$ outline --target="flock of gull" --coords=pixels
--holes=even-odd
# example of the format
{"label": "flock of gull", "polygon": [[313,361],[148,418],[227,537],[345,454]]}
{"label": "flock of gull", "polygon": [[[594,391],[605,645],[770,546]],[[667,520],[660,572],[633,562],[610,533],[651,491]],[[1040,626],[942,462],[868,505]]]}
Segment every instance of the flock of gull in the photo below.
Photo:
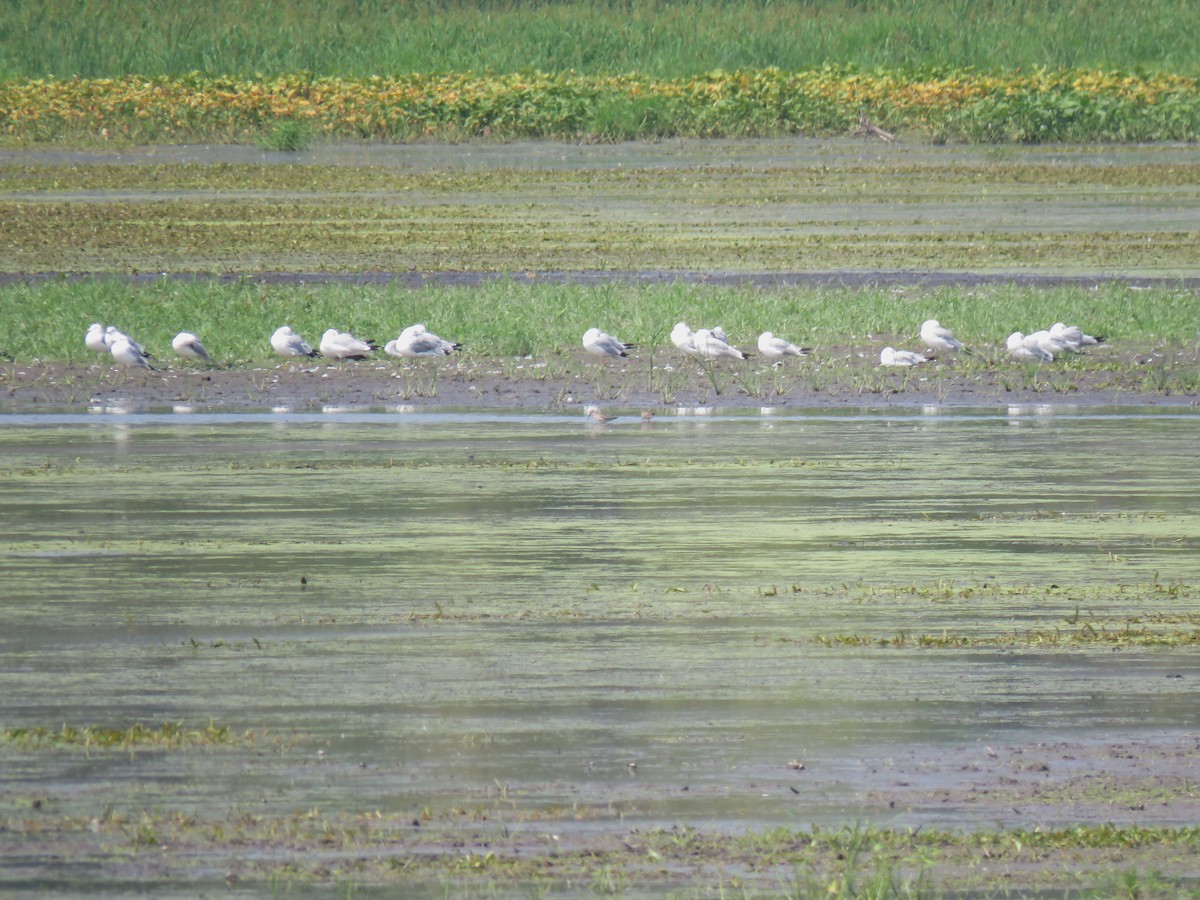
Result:
{"label": "flock of gull", "polygon": [[[321,356],[333,361],[367,359],[378,348],[377,344],[331,328],[324,333],[316,349],[289,326],[283,325],[272,334],[270,342],[275,353],[284,358]],[[114,326],[96,322],[91,325],[85,337],[85,347],[97,353],[110,355],[116,364],[126,368],[154,368],[148,360],[152,357],[140,344]],[[446,340],[428,331],[424,324],[415,324],[402,330],[397,338],[386,343],[383,349],[388,354],[402,358],[436,357],[447,356],[461,348],[461,344]],[[172,341],[172,348],[181,358],[211,363],[211,357],[195,334],[180,331]]]}
{"label": "flock of gull", "polygon": [[[1051,362],[1063,353],[1080,353],[1087,346],[1103,343],[1104,338],[1087,335],[1077,326],[1059,322],[1046,329],[1027,335],[1016,331],[1008,337],[1006,346],[1010,356],[1017,361]],[[922,364],[944,352],[973,353],[935,318],[922,323],[920,337],[927,350],[922,352],[884,347],[880,353],[880,366],[910,367]],[[680,350],[689,355],[712,360],[723,358],[748,359],[751,355],[730,344],[723,328],[716,326],[693,331],[686,322],[678,322],[673,329],[669,339]],[[589,352],[601,355],[625,357],[634,346],[592,327],[583,335],[583,345]],[[768,331],[758,337],[757,346],[759,354],[766,359],[779,360],[789,356],[806,356],[812,349],[798,346]]]}
{"label": "flock of gull", "polygon": [[[316,348],[285,324],[274,332],[269,340],[275,353],[284,358],[321,356],[332,361],[367,359],[379,347],[376,343],[333,328],[326,330]],[[1027,335],[1016,331],[1007,338],[1006,349],[1013,359],[1024,362],[1050,362],[1064,353],[1081,353],[1085,347],[1102,343],[1104,338],[1085,334],[1078,326],[1061,323]],[[694,330],[684,322],[676,323],[669,338],[682,353],[709,361],[727,358],[743,360],[753,356],[730,344],[726,332],[719,326]],[[935,319],[924,321],[919,335],[926,348],[924,352],[884,347],[880,354],[880,366],[910,367],[920,365],[944,352],[973,352]],[[97,353],[110,355],[115,363],[126,368],[151,368],[150,356],[140,344],[114,326],[93,322],[85,337],[85,347]],[[445,357],[461,349],[462,345],[431,333],[423,323],[405,327],[396,339],[386,342],[383,351],[398,358]],[[636,346],[592,327],[583,334],[582,343],[587,352],[604,357],[625,357]],[[758,337],[757,350],[763,358],[778,361],[790,356],[803,357],[812,351],[766,331]],[[182,331],[172,340],[172,347],[181,358],[211,363],[211,357],[196,335]]]}

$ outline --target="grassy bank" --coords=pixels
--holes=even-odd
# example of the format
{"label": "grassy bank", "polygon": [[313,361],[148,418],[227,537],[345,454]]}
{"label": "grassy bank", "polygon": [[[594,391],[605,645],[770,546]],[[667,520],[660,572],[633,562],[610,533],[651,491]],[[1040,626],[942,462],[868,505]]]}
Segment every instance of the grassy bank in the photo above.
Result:
{"label": "grassy bank", "polygon": [[86,0],[51,0],[8,10],[0,23],[0,79],[179,75],[192,72],[274,76],[301,71],[352,76],[461,71],[487,72],[572,71],[587,74],[641,72],[660,78],[690,77],[713,69],[807,69],[833,62],[864,68],[967,66],[990,70],[1028,70],[1041,67],[1136,68],[1160,72],[1200,73],[1200,9],[1185,0],[1153,0],[1133,5],[1110,0],[1069,0],[1061,4],[895,0],[868,3],[749,0],[583,0],[525,3],[510,0],[458,3],[315,0],[267,5],[244,1],[173,8],[147,0],[99,6]]}
{"label": "grassy bank", "polygon": [[0,349],[18,360],[90,361],[95,358],[83,347],[83,335],[91,321],[102,321],[130,332],[153,352],[170,356],[170,340],[180,329],[198,333],[221,363],[233,365],[273,360],[267,339],[284,322],[314,341],[330,326],[382,340],[393,338],[404,326],[420,321],[439,333],[464,343],[471,354],[502,356],[541,354],[577,348],[583,331],[595,324],[643,347],[668,346],[667,332],[681,318],[695,327],[722,323],[734,342],[750,347],[760,331],[771,330],[808,345],[872,344],[882,340],[915,342],[920,322],[934,316],[952,327],[960,338],[977,347],[1000,348],[1010,331],[1034,331],[1058,320],[1071,321],[1125,344],[1190,344],[1195,340],[1200,298],[1188,290],[1135,290],[1125,287],[1040,289],[1001,285],[927,291],[822,289],[766,290],[688,285],[632,286],[612,283],[596,287],[528,283],[506,278],[476,287],[428,287],[416,290],[382,286],[185,283],[169,280],[133,287],[119,279],[9,286],[0,290]]}

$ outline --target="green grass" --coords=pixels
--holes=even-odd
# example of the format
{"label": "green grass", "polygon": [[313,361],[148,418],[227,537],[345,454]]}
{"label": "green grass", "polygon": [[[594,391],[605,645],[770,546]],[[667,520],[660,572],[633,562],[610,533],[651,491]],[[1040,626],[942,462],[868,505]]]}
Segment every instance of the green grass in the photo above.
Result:
{"label": "green grass", "polygon": [[287,118],[279,121],[266,133],[262,137],[259,143],[260,148],[265,150],[287,152],[297,152],[309,149],[312,145],[313,137],[311,130],[305,123],[292,118]]}
{"label": "green grass", "polygon": [[686,76],[714,69],[778,67],[794,70],[838,62],[863,67],[969,66],[995,70],[1047,67],[1139,68],[1186,73],[1200,71],[1200,7],[1188,0],[1151,0],[1135,5],[1112,0],[1071,0],[1055,4],[1040,3],[886,0],[880,2],[773,0],[593,0],[589,2],[384,2],[380,0],[312,0],[283,4],[241,2],[173,7],[146,0],[104,5],[81,0],[50,0],[43,4],[8,4],[0,22],[0,78],[184,74],[195,71],[213,74],[268,75],[305,71],[321,74],[388,75],[412,72],[574,70],[583,73],[640,72],[661,77]]}
{"label": "green grass", "polygon": [[302,285],[161,281],[132,287],[123,280],[90,279],[0,287],[0,349],[17,360],[87,361],[93,357],[83,346],[83,335],[91,321],[102,321],[130,332],[153,352],[168,355],[171,338],[181,329],[197,333],[223,365],[272,360],[267,337],[285,322],[314,342],[328,326],[383,340],[393,337],[405,326],[421,320],[432,330],[464,343],[472,355],[521,356],[577,348],[582,332],[594,324],[644,348],[667,347],[667,335],[674,322],[722,324],[736,342],[749,345],[762,330],[771,330],[808,345],[860,345],[887,340],[913,344],[921,321],[934,316],[954,329],[959,338],[982,349],[999,348],[1011,330],[1032,331],[1058,320],[1071,321],[1122,344],[1195,343],[1200,297],[1188,290],[1135,290],[1118,285],[1094,289],[1067,287],[1048,289],[1003,285],[901,292],[879,289],[764,289],[680,284],[655,286],[532,284],[506,278],[474,287],[427,287],[415,290],[395,286]]}

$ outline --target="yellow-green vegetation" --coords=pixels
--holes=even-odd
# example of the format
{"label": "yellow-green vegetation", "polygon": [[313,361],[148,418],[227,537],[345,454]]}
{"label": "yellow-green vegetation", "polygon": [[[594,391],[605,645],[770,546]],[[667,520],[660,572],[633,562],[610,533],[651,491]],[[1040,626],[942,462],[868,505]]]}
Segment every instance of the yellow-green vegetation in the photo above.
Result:
{"label": "yellow-green vegetation", "polygon": [[253,742],[255,737],[251,733],[237,734],[230,728],[211,721],[206,726],[189,728],[178,722],[167,722],[157,727],[138,722],[125,728],[98,726],[76,726],[65,724],[58,729],[51,729],[41,726],[7,728],[0,732],[0,741],[24,748],[77,747],[87,750],[106,749],[155,749],[172,750],[200,746],[243,746]]}
{"label": "yellow-green vegetation", "polygon": [[[1200,133],[1200,87],[1192,76],[1070,69],[993,76],[969,70],[859,72],[844,67],[794,71],[776,69],[717,71],[685,79],[555,73],[414,75],[355,79],[304,74],[257,81],[197,75],[100,79],[44,79],[0,82],[0,136],[22,142],[114,140],[133,143],[248,140],[292,121],[321,137],[387,140],[493,138],[616,139],[679,136],[706,137],[845,134],[865,115],[884,128],[946,140],[987,142],[1138,141],[1192,140]],[[300,149],[294,134],[279,149]]]}

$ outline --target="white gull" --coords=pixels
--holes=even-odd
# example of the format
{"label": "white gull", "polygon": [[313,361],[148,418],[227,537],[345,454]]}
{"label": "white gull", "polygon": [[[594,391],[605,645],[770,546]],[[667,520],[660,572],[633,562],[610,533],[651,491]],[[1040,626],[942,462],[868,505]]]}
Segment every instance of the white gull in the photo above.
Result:
{"label": "white gull", "polygon": [[299,335],[294,332],[290,326],[284,325],[275,330],[270,340],[272,347],[278,356],[287,357],[314,357],[318,355],[311,345]]}
{"label": "white gull", "polygon": [[592,327],[583,334],[582,341],[584,347],[587,352],[600,356],[627,357],[628,349],[634,349],[635,345],[623,342],[614,336],[602,331],[598,328]]}

